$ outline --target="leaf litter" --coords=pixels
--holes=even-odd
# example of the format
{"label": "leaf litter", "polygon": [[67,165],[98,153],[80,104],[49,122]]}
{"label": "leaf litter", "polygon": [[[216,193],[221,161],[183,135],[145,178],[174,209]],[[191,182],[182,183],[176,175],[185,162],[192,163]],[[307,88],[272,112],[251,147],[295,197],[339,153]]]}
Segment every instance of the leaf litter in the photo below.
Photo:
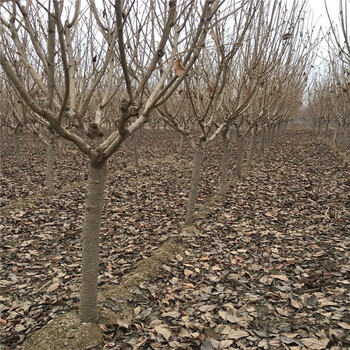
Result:
{"label": "leaf litter", "polygon": [[[180,231],[184,215],[190,174],[189,154],[180,159],[167,159],[127,171],[109,179],[101,242],[101,266],[99,280],[100,285],[118,285],[137,260],[149,257],[161,243],[171,236],[182,236],[186,243],[187,250],[162,266],[156,277],[148,282],[141,282],[131,296],[132,317],[115,325],[100,325],[104,335],[103,344],[94,347],[102,349],[340,349],[350,347],[349,248],[349,166],[339,155],[308,132],[289,132],[256,161],[253,169],[242,179],[234,182],[223,200],[212,207],[205,217],[198,218],[190,234]],[[20,349],[24,339],[43,325],[78,305],[80,262],[80,230],[85,202],[79,187],[52,197],[42,197],[24,207],[12,210],[2,218],[3,244],[0,307],[3,345],[10,349]],[[219,170],[218,157],[220,145],[213,145],[207,152],[199,194],[199,207],[216,192]],[[156,151],[169,155],[176,147],[177,137],[172,137],[166,144],[155,144]],[[10,188],[25,186],[15,175]],[[125,153],[117,157],[125,157],[121,163],[128,164],[133,155]],[[149,160],[153,156],[145,152],[144,159]]]}

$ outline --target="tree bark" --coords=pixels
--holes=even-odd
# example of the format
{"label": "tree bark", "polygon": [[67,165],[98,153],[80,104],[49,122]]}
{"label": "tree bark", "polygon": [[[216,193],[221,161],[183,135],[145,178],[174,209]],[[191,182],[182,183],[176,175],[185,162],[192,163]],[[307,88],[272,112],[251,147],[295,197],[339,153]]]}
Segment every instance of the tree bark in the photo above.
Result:
{"label": "tree bark", "polygon": [[181,133],[180,140],[179,154],[182,155],[184,147],[185,136],[182,134]]}
{"label": "tree bark", "polygon": [[139,163],[138,148],[138,142],[136,134],[134,134],[133,139],[134,156],[134,164],[137,169],[139,167]]}
{"label": "tree bark", "polygon": [[236,163],[236,176],[239,178],[243,177],[242,176],[242,164],[243,160],[244,142],[244,136],[242,135],[237,135],[237,139],[238,145]]}
{"label": "tree bark", "polygon": [[221,181],[219,193],[221,195],[225,195],[227,191],[228,183],[228,171],[229,151],[229,139],[228,130],[224,130],[222,134],[223,150],[222,156],[221,171]]}
{"label": "tree bark", "polygon": [[54,172],[55,152],[55,146],[54,142],[55,142],[53,138],[50,138],[50,139],[46,147],[46,179],[47,193],[50,195],[54,193]]}
{"label": "tree bark", "polygon": [[14,131],[15,143],[15,147],[16,161],[19,168],[21,168],[23,164],[22,161],[21,147],[20,143],[20,139],[18,130],[16,130]]}
{"label": "tree bark", "polygon": [[104,189],[106,181],[107,169],[106,163],[99,165],[91,163],[89,170],[88,187],[85,210],[83,229],[82,267],[82,282],[80,296],[80,305],[79,314],[82,322],[96,322],[98,318],[97,305],[98,272],[99,268],[99,240],[104,197]]}
{"label": "tree bark", "polygon": [[251,167],[252,163],[256,148],[257,132],[257,128],[256,126],[253,130],[250,142],[250,146],[249,151],[247,162],[247,167]]}
{"label": "tree bark", "polygon": [[193,223],[194,219],[195,207],[197,198],[199,181],[200,177],[200,171],[202,163],[203,157],[203,145],[200,144],[194,151],[193,159],[192,172],[191,180],[190,189],[187,207],[185,222],[186,225],[190,225]]}
{"label": "tree bark", "polygon": [[259,154],[264,154],[265,150],[265,143],[266,135],[266,131],[264,128],[261,133],[259,149]]}

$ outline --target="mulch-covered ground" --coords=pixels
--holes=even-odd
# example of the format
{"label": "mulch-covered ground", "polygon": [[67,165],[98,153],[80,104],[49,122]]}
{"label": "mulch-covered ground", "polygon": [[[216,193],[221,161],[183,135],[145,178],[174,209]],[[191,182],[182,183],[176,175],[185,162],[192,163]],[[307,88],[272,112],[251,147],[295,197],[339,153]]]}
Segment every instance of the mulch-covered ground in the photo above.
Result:
{"label": "mulch-covered ground", "polygon": [[[181,224],[184,219],[190,176],[191,154],[175,155],[179,140],[177,135],[169,132],[165,142],[158,141],[165,138],[147,136],[139,150],[142,165],[139,169],[125,167],[133,162],[132,143],[111,160],[101,241],[101,261],[100,284],[119,284],[122,275],[131,270],[136,261],[149,256],[167,237],[181,234],[187,249],[172,262],[163,266],[163,272],[157,280],[142,284],[133,291],[134,317],[129,327],[103,327],[105,334],[105,349],[343,349],[350,348],[350,275],[349,252],[350,212],[350,167],[339,154],[309,132],[294,131],[287,133],[262,156],[256,159],[254,166],[243,179],[233,181],[226,197],[208,211],[206,217],[197,219],[193,230],[181,233]],[[0,295],[2,338],[5,349],[18,349],[27,335],[61,313],[78,307],[81,233],[85,189],[83,183],[51,197],[37,196],[26,204],[3,213],[1,220],[2,237]],[[3,170],[6,205],[44,191],[44,167],[39,160],[40,148],[37,144],[37,150],[24,156],[25,167],[33,167],[33,171],[16,170],[10,147],[6,149]],[[199,208],[218,189],[220,148],[216,145],[208,149],[203,170],[199,198]],[[57,162],[58,189],[86,178],[86,160],[72,152],[67,144],[67,156]]]}

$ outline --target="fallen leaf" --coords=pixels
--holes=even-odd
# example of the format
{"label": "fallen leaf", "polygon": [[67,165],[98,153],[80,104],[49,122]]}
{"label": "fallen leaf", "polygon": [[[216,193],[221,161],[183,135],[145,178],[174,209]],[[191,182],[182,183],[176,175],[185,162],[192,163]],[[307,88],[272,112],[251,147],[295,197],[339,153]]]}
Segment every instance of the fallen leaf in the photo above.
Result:
{"label": "fallen leaf", "polygon": [[167,340],[169,339],[172,333],[168,326],[165,324],[161,324],[156,326],[155,327],[156,332],[160,334]]}
{"label": "fallen leaf", "polygon": [[59,284],[60,286],[59,282],[55,282],[57,283],[54,283],[47,288],[47,293],[51,293],[51,292],[56,290],[57,288],[58,290]]}
{"label": "fallen leaf", "polygon": [[330,340],[328,338],[320,339],[320,340],[316,338],[304,338],[300,340],[308,349],[312,349],[316,350],[321,349],[326,349],[328,344]]}

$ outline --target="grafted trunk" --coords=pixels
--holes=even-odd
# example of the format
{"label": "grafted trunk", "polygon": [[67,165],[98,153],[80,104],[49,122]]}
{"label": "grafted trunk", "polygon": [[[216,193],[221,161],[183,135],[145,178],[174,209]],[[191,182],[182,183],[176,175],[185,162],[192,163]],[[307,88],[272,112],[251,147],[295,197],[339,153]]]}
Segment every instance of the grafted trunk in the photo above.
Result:
{"label": "grafted trunk", "polygon": [[22,161],[21,147],[20,138],[20,134],[18,130],[16,130],[14,131],[15,143],[15,147],[16,161],[19,168],[21,168],[23,164]]}
{"label": "grafted trunk", "polygon": [[238,135],[237,138],[238,145],[236,163],[236,176],[239,178],[243,177],[242,176],[242,166],[243,160],[244,142],[244,136],[242,135]]}
{"label": "grafted trunk", "polygon": [[185,224],[188,225],[192,224],[194,220],[195,207],[198,193],[198,188],[200,176],[200,171],[202,163],[203,157],[203,146],[199,145],[194,152],[193,159],[192,172],[190,188],[189,196],[188,200],[186,216],[185,220]]}
{"label": "grafted trunk", "polygon": [[222,135],[223,149],[221,167],[221,181],[219,193],[221,195],[225,195],[227,191],[228,183],[228,172],[229,152],[229,139],[228,130],[224,131],[223,131]]}
{"label": "grafted trunk", "polygon": [[252,134],[250,142],[249,155],[248,153],[247,166],[250,167],[251,167],[255,152],[256,148],[257,132],[257,128],[254,128]]}
{"label": "grafted trunk", "polygon": [[51,138],[46,146],[46,179],[47,193],[49,194],[53,194],[54,192],[54,172],[55,152],[55,147],[54,140]]}
{"label": "grafted trunk", "polygon": [[82,322],[96,322],[98,318],[97,305],[97,292],[98,282],[99,260],[99,240],[101,224],[101,220],[104,197],[104,189],[106,181],[107,169],[106,163],[99,165],[91,163],[89,170],[88,187],[86,200],[84,221],[83,228],[82,257],[82,280],[80,296],[80,303],[79,314]]}

